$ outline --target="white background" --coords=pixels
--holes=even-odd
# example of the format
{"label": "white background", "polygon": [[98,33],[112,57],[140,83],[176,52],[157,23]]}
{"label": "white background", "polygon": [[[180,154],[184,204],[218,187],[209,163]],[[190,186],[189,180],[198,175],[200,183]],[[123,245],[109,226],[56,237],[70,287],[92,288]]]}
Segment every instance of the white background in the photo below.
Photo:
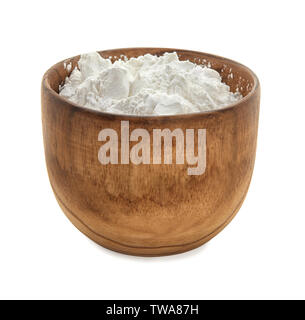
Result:
{"label": "white background", "polygon": [[[250,299],[305,298],[305,240],[304,171],[305,61],[304,38],[305,25],[303,1],[118,1],[2,1],[0,5],[1,58],[0,71],[1,98],[0,131],[1,142],[0,195],[0,298],[56,299],[219,299]],[[98,246],[83,235],[70,223],[61,211],[54,197],[48,180],[43,151],[40,105],[40,83],[44,72],[56,62],[84,52],[130,46],[147,46],[172,47],[197,50],[221,55],[238,61],[250,67],[259,77],[262,90],[260,120],[256,166],[248,195],[239,213],[229,226],[206,245],[193,251],[175,256],[156,258],[131,257],[109,251]]]}

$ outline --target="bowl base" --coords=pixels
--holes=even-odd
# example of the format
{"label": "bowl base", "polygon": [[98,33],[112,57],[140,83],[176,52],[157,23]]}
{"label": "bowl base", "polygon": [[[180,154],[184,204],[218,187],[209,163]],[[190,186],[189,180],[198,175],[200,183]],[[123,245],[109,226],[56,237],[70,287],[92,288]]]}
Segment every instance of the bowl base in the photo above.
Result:
{"label": "bowl base", "polygon": [[231,221],[235,216],[239,210],[242,204],[244,199],[243,198],[238,206],[225,222],[218,227],[212,232],[198,240],[193,242],[181,245],[176,245],[157,247],[140,247],[127,245],[105,237],[95,232],[87,226],[74,215],[63,203],[55,194],[57,200],[61,208],[67,217],[76,228],[93,241],[98,244],[107,249],[117,252],[129,255],[146,257],[163,256],[172,255],[186,252],[199,247],[207,242],[215,236],[225,228]]}

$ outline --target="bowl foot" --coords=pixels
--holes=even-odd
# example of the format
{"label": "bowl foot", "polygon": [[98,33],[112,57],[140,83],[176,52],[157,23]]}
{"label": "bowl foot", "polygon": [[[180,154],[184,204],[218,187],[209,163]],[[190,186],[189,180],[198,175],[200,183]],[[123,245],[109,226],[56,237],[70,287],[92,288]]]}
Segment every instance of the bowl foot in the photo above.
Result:
{"label": "bowl foot", "polygon": [[196,248],[206,243],[220,232],[229,224],[236,214],[240,208],[243,201],[238,206],[225,222],[218,227],[212,232],[205,236],[197,240],[190,243],[180,245],[176,245],[157,247],[143,247],[133,246],[127,245],[105,237],[97,233],[86,225],[71,212],[63,203],[60,199],[56,196],[58,202],[61,208],[67,217],[75,227],[93,241],[107,249],[121,253],[129,255],[150,257],[172,255],[182,253]]}

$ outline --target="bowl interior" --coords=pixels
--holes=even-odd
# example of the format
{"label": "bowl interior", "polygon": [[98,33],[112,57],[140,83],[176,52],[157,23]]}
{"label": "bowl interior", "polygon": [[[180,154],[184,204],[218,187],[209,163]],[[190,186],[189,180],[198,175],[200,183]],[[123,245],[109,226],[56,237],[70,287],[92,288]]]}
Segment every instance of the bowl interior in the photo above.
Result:
{"label": "bowl interior", "polygon": [[[116,49],[112,50],[100,51],[101,56],[105,58],[110,58],[113,62],[124,57],[131,58],[140,56],[148,53],[159,56],[164,54],[166,52],[177,52],[180,60],[188,60],[199,65],[211,67],[220,73],[223,82],[230,86],[230,91],[234,92],[239,91],[244,97],[253,91],[257,84],[257,79],[254,73],[246,67],[234,61],[221,57],[205,53],[193,51],[167,48],[123,48],[121,49]],[[77,65],[80,56],[76,56],[65,60],[56,64],[46,73],[45,78],[50,87],[57,93],[59,92],[59,86],[63,84],[67,76],[69,76],[72,71]],[[71,68],[66,68],[66,66],[70,64],[71,64]]]}

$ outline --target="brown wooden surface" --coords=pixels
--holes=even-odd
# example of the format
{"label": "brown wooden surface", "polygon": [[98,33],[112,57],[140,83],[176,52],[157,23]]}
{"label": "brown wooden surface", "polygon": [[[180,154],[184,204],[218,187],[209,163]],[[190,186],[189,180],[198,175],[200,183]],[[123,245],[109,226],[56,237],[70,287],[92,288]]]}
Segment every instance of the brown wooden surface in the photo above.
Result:
{"label": "brown wooden surface", "polygon": [[[51,184],[60,206],[74,225],[91,239],[107,248],[128,254],[149,256],[173,254],[190,250],[204,243],[214,236],[227,225],[238,211],[246,195],[251,179],[255,158],[259,110],[260,89],[256,76],[247,68],[231,60],[199,52],[173,49],[147,48],[132,48],[104,51],[100,53],[104,57],[125,55],[132,58],[147,53],[160,55],[165,52],[176,51],[182,60],[188,59],[196,63],[211,63],[212,68],[220,72],[224,80],[234,92],[238,87],[244,97],[241,101],[221,110],[196,114],[145,117],[107,114],[81,108],[58,95],[58,87],[68,74],[61,61],[46,72],[42,84],[42,120],[46,163]],[[120,120],[130,120],[130,132],[136,128],[147,129],[150,133],[157,128],[207,129],[207,165],[205,173],[200,176],[187,176],[188,164],[182,165],[132,165],[102,165],[98,160],[98,151],[103,142],[98,142],[98,134],[102,129],[111,128],[120,133]],[[65,60],[76,66],[79,56]]]}

